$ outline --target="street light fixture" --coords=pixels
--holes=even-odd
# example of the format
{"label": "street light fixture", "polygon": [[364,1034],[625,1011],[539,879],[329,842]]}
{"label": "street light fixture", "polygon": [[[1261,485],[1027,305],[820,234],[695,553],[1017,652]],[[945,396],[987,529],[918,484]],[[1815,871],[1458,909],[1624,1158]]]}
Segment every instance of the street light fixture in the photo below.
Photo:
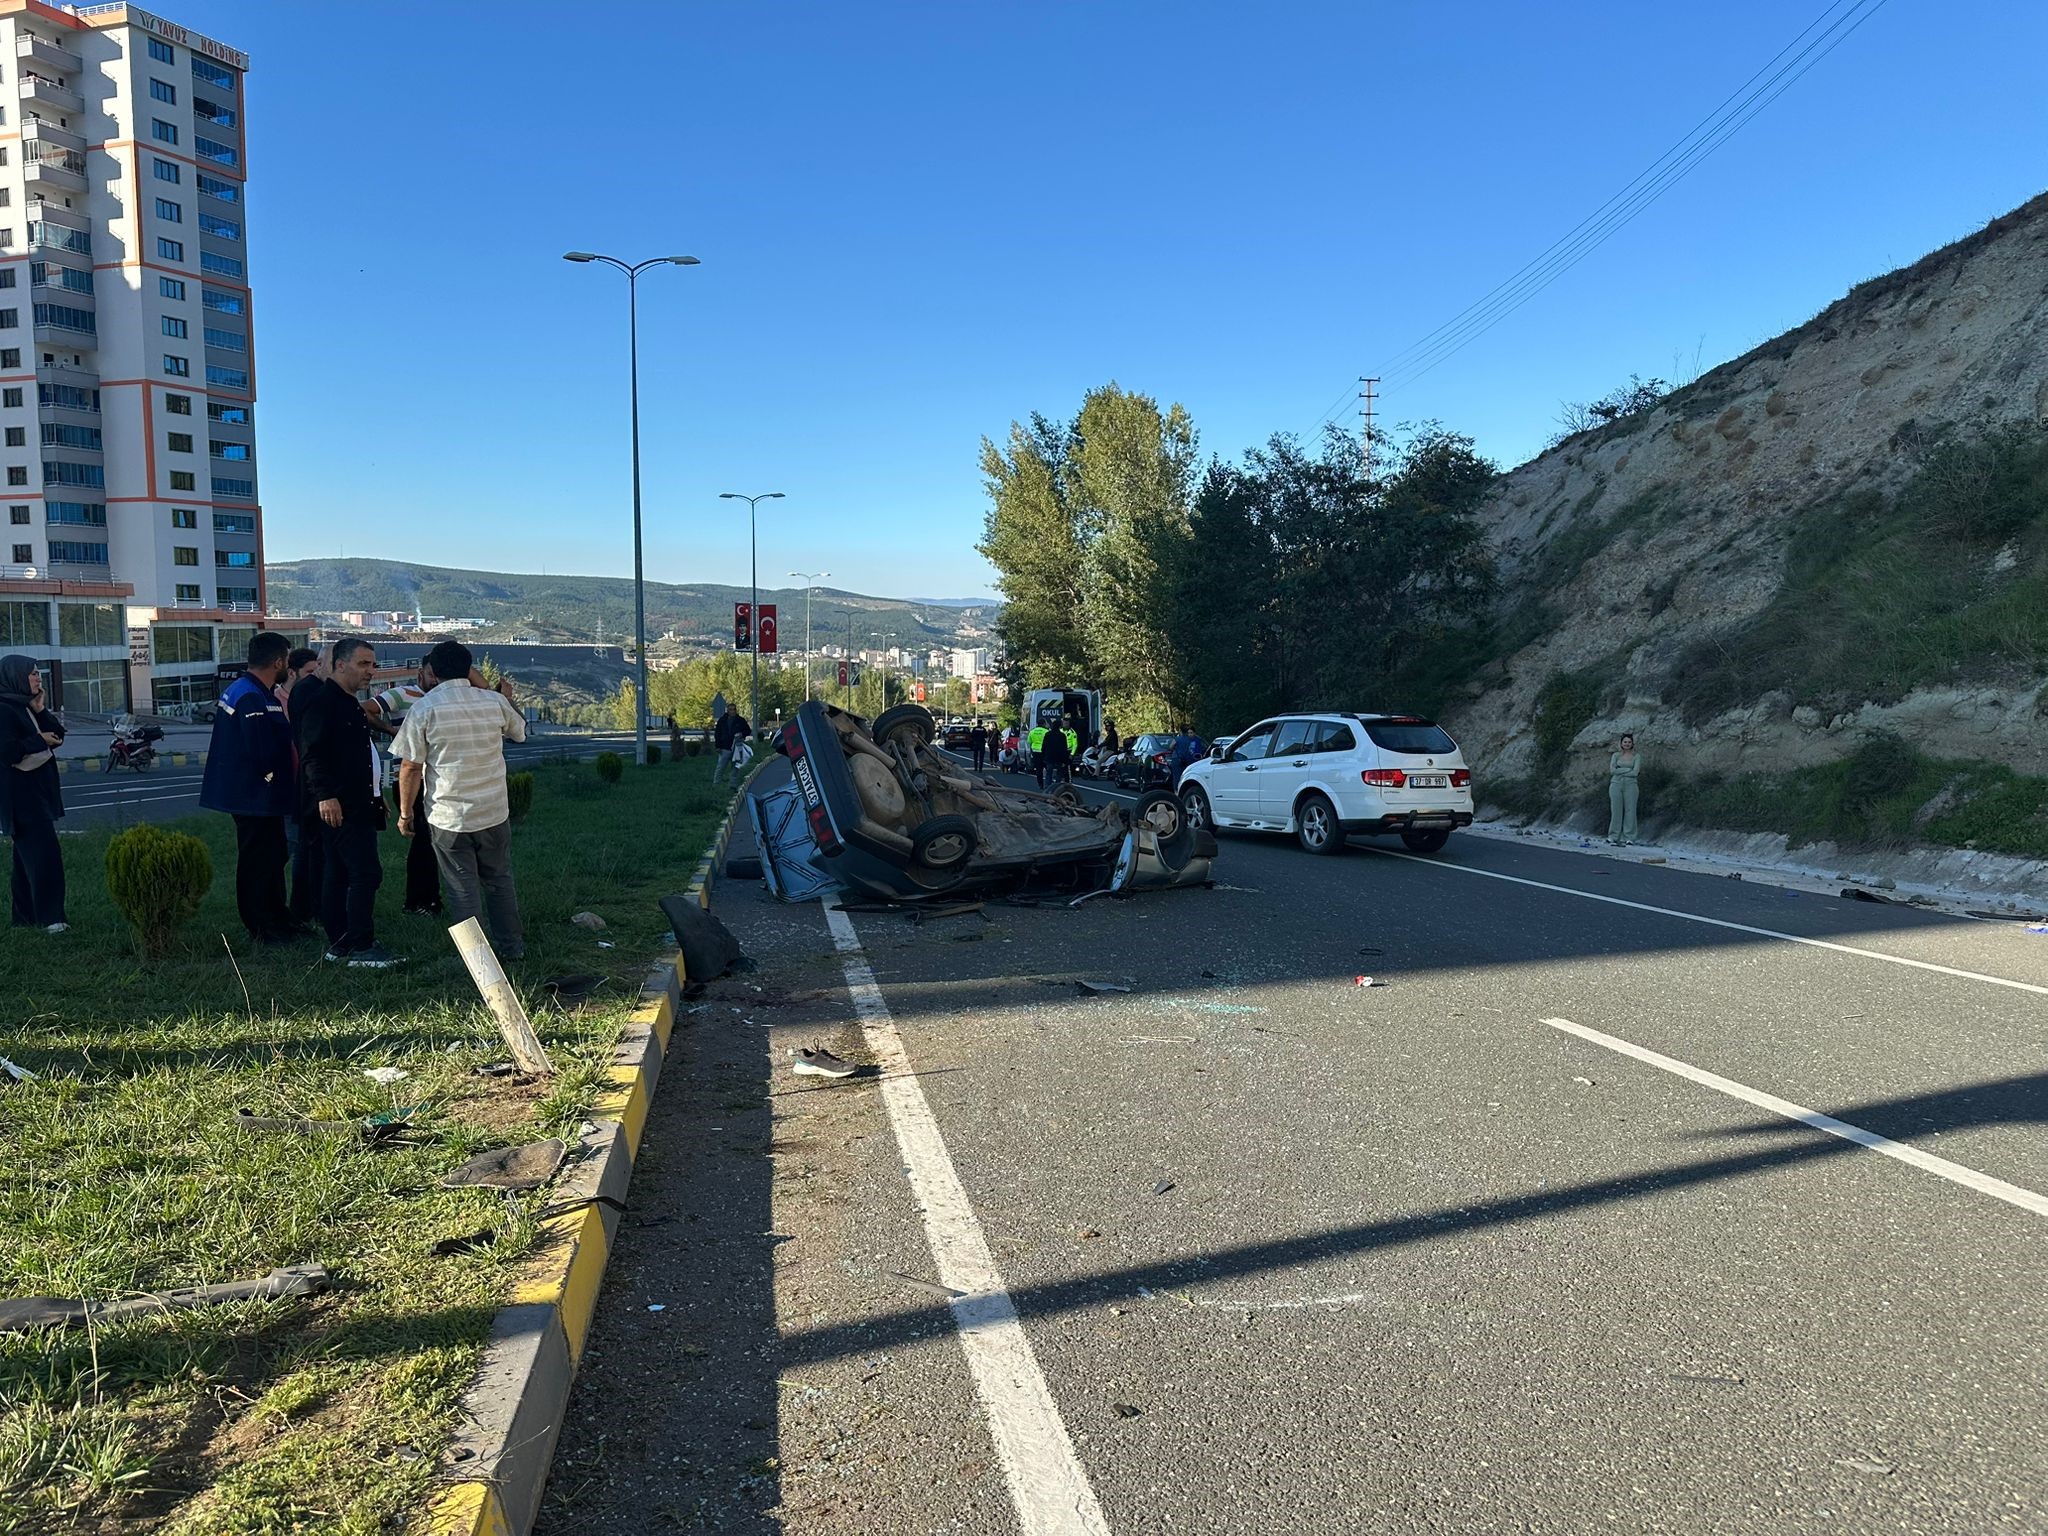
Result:
{"label": "street light fixture", "polygon": [[758,587],[758,558],[755,524],[756,503],[763,499],[785,499],[784,494],[777,492],[750,496],[739,493],[720,493],[719,499],[741,499],[749,502],[751,589],[752,593],[751,620],[752,660],[750,729],[758,730],[760,726],[758,659],[760,649]]}
{"label": "street light fixture", "polygon": [[637,277],[644,271],[657,266],[694,266],[701,263],[693,256],[662,256],[631,264],[607,255],[583,251],[570,251],[562,259],[579,264],[600,263],[616,268],[627,276],[629,295],[629,368],[630,372],[636,661],[636,763],[644,766],[648,760],[647,721],[649,708],[642,527],[640,437],[637,372]]}
{"label": "street light fixture", "polygon": [[806,580],[805,668],[806,672],[806,695],[807,703],[812,697],[811,597],[817,581],[831,576],[829,571],[810,573],[791,570],[788,575]]}

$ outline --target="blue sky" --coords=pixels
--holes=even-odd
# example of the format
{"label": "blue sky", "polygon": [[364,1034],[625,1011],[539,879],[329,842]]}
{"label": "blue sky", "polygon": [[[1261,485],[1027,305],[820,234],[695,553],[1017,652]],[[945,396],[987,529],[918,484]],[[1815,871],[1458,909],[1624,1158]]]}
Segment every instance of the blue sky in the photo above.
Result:
{"label": "blue sky", "polygon": [[[986,592],[977,443],[1035,410],[1061,417],[1106,379],[1189,406],[1207,452],[1231,457],[1276,431],[1308,432],[1360,375],[1464,308],[1622,187],[1820,13],[1825,0],[1761,3],[1060,4],[418,4],[164,0],[161,13],[249,51],[250,241],[259,344],[260,432],[270,558],[373,554],[489,569],[629,572],[624,280],[558,260],[562,250],[697,254],[705,265],[641,280],[648,573],[663,580],[745,581],[745,521],[719,491],[786,491],[763,509],[761,572],[830,568],[835,586],[899,596]],[[1596,396],[1630,375],[1688,375],[1803,320],[1856,282],[1919,256],[2044,190],[2048,7],[2003,0],[1893,1],[1658,204],[1504,323],[1382,404],[1386,422],[1438,418],[1511,464],[1550,435],[1560,399]]]}

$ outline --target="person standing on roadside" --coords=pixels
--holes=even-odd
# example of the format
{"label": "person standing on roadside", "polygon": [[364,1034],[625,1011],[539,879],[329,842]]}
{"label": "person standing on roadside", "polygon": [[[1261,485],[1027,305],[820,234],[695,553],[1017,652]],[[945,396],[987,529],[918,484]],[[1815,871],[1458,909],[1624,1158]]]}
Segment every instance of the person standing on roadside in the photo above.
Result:
{"label": "person standing on roadside", "polygon": [[282,634],[263,630],[249,640],[245,672],[225,690],[217,705],[199,799],[201,807],[231,815],[235,825],[237,844],[236,895],[239,918],[252,939],[263,944],[281,943],[303,936],[305,930],[293,924],[286,887],[286,866],[290,856],[285,823],[295,810],[292,728],[275,691],[286,673],[293,648]]}
{"label": "person standing on roadside", "polygon": [[11,921],[14,927],[39,927],[54,935],[67,931],[65,876],[55,823],[65,815],[54,751],[64,738],[66,729],[47,708],[41,677],[32,658],[17,654],[0,657],[0,828],[12,841]]}
{"label": "person standing on roadside", "polygon": [[974,771],[979,772],[984,769],[987,756],[989,733],[986,727],[977,720],[969,733],[969,744],[972,755],[972,766]]}
{"label": "person standing on roadside", "polygon": [[439,865],[446,922],[457,925],[487,908],[491,941],[501,961],[524,959],[525,941],[510,858],[510,807],[503,745],[526,740],[526,721],[510,699],[510,681],[502,677],[495,689],[486,686],[467,647],[445,640],[428,652],[421,674],[427,695],[408,710],[392,750],[399,761],[400,834],[430,841]]}
{"label": "person standing on roadside", "polygon": [[1633,733],[1625,733],[1619,740],[1618,749],[1610,755],[1610,826],[1607,838],[1608,843],[1626,846],[1637,841],[1638,826],[1640,760]]}
{"label": "person standing on roadside", "polygon": [[721,783],[727,771],[735,768],[733,749],[751,733],[749,724],[732,703],[728,702],[715,727],[714,742],[717,752],[712,781],[714,786]]}
{"label": "person standing on roadside", "polygon": [[375,897],[383,877],[376,836],[385,819],[379,789],[380,766],[368,718],[358,694],[368,686],[377,661],[371,643],[351,636],[335,642],[327,676],[319,681],[296,714],[303,802],[317,814],[323,845],[322,919],[329,941],[325,959],[360,968],[385,969],[405,962],[375,940]]}
{"label": "person standing on roadside", "polygon": [[[319,920],[322,878],[321,839],[317,816],[307,817],[297,796],[298,756],[294,732],[292,751],[294,782],[294,810],[287,820],[287,832],[291,850],[291,889],[288,910],[292,924],[310,929]],[[308,697],[323,672],[320,653],[309,648],[296,648],[290,654],[281,694],[288,724],[297,727],[293,696]]]}
{"label": "person standing on roadside", "polygon": [[[398,761],[394,742],[411,707],[426,697],[428,690],[424,665],[411,683],[398,684],[374,696],[363,704],[374,731],[386,738],[386,750],[391,753],[391,770],[386,783],[396,810],[403,813],[398,784]],[[437,856],[430,838],[418,837],[408,841],[402,911],[412,915],[440,915],[443,909]]]}
{"label": "person standing on roadside", "polygon": [[1196,734],[1191,725],[1184,724],[1169,751],[1167,765],[1170,777],[1170,786],[1177,791],[1186,769],[1203,756],[1204,750],[1202,739]]}
{"label": "person standing on roadside", "polygon": [[1074,754],[1074,734],[1063,722],[1045,730],[1037,759],[1042,764],[1041,787],[1050,789],[1069,782]]}

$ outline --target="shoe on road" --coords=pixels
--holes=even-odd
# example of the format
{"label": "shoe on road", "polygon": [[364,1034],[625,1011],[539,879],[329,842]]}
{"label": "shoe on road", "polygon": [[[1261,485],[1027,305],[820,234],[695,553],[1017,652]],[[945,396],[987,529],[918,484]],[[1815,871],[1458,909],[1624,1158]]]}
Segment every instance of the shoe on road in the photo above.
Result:
{"label": "shoe on road", "polygon": [[793,1070],[797,1075],[815,1075],[838,1079],[850,1077],[858,1070],[856,1066],[823,1049],[802,1048],[792,1052]]}
{"label": "shoe on road", "polygon": [[346,963],[352,968],[389,969],[406,963],[406,957],[396,955],[380,944],[372,944],[362,949],[350,952],[346,958]]}

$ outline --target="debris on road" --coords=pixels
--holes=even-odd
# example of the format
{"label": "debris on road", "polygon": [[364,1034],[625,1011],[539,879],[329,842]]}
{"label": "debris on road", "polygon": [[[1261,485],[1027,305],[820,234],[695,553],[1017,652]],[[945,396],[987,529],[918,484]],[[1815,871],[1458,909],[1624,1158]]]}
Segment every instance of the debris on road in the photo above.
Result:
{"label": "debris on road", "polygon": [[1355,986],[1365,988],[1382,987],[1388,984],[1383,980],[1369,975],[1358,975],[1355,979]]}
{"label": "debris on road", "polygon": [[608,926],[602,917],[590,911],[579,911],[573,915],[569,921],[573,924],[593,932],[604,931]]}
{"label": "debris on road", "polygon": [[1082,995],[1097,995],[1119,993],[1128,993],[1133,989],[1126,985],[1105,981],[1081,979],[1075,982],[1076,989]]}
{"label": "debris on road", "polygon": [[9,1080],[20,1082],[40,1081],[38,1075],[18,1065],[3,1057],[0,1057],[0,1075]]}
{"label": "debris on road", "polygon": [[1173,1180],[1163,1178],[1156,1182],[1152,1192],[1154,1196],[1161,1196],[1175,1189],[1177,1185]]}
{"label": "debris on road", "polygon": [[176,1289],[147,1295],[102,1302],[46,1297],[0,1300],[0,1333],[80,1325],[97,1326],[164,1311],[195,1309],[235,1301],[309,1296],[329,1289],[330,1273],[318,1263],[281,1267],[258,1279]]}
{"label": "debris on road", "polygon": [[485,1228],[466,1234],[444,1238],[431,1245],[429,1251],[432,1256],[452,1256],[495,1244],[498,1234],[498,1228]]}
{"label": "debris on road", "polygon": [[889,1273],[891,1277],[918,1290],[951,1300],[965,1297],[967,1293],[944,1285],[925,1281],[903,1273],[893,1271]]}
{"label": "debris on road", "polygon": [[477,1154],[437,1180],[438,1188],[486,1187],[510,1191],[535,1190],[549,1181],[566,1157],[566,1144],[558,1138],[543,1142],[500,1148]]}
{"label": "debris on road", "polygon": [[647,1304],[646,1310],[650,1313],[659,1313],[666,1310],[666,1304],[660,1303]]}
{"label": "debris on road", "polygon": [[1139,1407],[1125,1403],[1114,1403],[1111,1408],[1117,1418],[1125,1420],[1133,1419],[1140,1416],[1142,1411]]}
{"label": "debris on road", "polygon": [[1576,1076],[1572,1079],[1574,1083],[1590,1087],[1596,1085],[1594,1080],[1583,1076]]}
{"label": "debris on road", "polygon": [[363,1075],[370,1080],[382,1086],[388,1086],[407,1079],[412,1075],[407,1069],[387,1066],[363,1070]]}
{"label": "debris on road", "polygon": [[518,1069],[515,1063],[507,1062],[480,1063],[472,1068],[472,1075],[487,1077],[499,1077],[514,1076],[518,1074]]}
{"label": "debris on road", "polygon": [[1858,887],[1844,887],[1839,894],[1841,898],[1867,903],[1893,905],[1899,904],[1892,898]]}
{"label": "debris on road", "polygon": [[806,1048],[792,1050],[792,1070],[797,1075],[815,1075],[836,1079],[849,1078],[859,1071],[857,1066],[821,1048]]}
{"label": "debris on road", "polygon": [[683,964],[682,974],[693,985],[716,980],[737,972],[747,972],[756,968],[725,924],[693,898],[674,894],[662,897],[659,904],[677,938]]}

